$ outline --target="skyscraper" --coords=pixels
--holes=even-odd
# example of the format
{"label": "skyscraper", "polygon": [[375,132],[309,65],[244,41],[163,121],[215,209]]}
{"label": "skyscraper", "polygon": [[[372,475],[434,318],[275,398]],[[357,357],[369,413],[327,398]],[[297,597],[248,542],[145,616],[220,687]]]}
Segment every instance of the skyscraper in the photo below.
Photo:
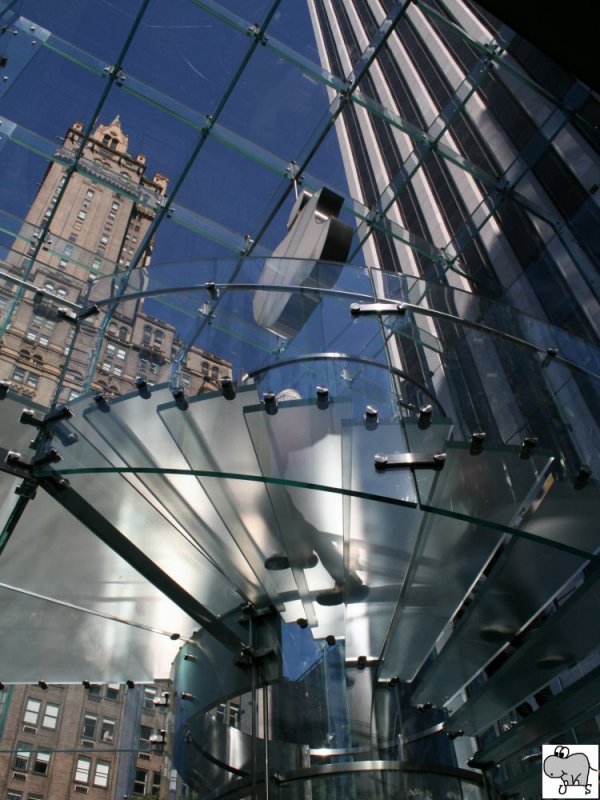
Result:
{"label": "skyscraper", "polygon": [[[599,102],[592,90],[479,6],[464,0],[437,0],[431,3],[405,3],[388,37],[359,83],[360,102],[346,105],[339,117],[337,131],[351,193],[369,209],[372,217],[361,224],[360,240],[366,262],[383,270],[472,293],[474,303],[501,302],[546,321],[597,346],[600,336],[600,311],[598,290],[600,145],[595,119]],[[473,407],[472,426],[499,431],[507,442],[511,428],[522,433],[535,424],[525,398],[518,398],[510,414],[499,413],[490,395],[514,391],[517,381],[500,352],[490,348],[488,378],[476,366],[475,346],[465,343],[456,354],[459,360],[440,359],[427,344],[428,335],[442,339],[441,349],[448,349],[441,326],[424,325],[424,333],[396,339],[398,364],[419,380]],[[395,4],[376,0],[308,0],[322,65],[336,75],[350,75],[357,53],[364,51]],[[560,445],[585,463],[591,458],[584,424]],[[572,403],[593,415],[598,395],[581,380],[572,395]],[[530,334],[515,319],[511,332],[528,340]]]}

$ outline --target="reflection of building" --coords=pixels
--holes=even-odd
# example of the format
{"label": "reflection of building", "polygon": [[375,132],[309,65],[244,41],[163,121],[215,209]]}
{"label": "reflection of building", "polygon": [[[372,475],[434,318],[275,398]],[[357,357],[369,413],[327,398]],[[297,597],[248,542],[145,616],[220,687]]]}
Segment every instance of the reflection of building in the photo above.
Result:
{"label": "reflection of building", "polygon": [[75,685],[57,686],[19,685],[6,688],[0,695],[0,794],[4,800],[59,800],[82,795],[91,798],[119,798],[140,795],[157,798],[166,796],[166,783],[163,779],[163,733],[165,726],[165,708],[153,701],[162,694],[162,687],[146,685],[128,689],[124,684],[92,685],[87,688]]}
{"label": "reflection of building", "polygon": [[[10,380],[18,391],[45,406],[51,403],[73,335],[73,327],[56,315],[62,301],[81,303],[90,280],[127,268],[144,241],[154,214],[148,207],[149,196],[159,203],[165,194],[169,179],[157,173],[151,179],[145,176],[145,156],[128,154],[128,140],[118,117],[108,125],[99,125],[86,147],[84,168],[67,179],[64,167],[56,161],[49,167],[19,236],[8,258],[8,268],[17,277],[24,277],[48,294],[44,295],[23,294],[20,304],[14,311],[0,351],[0,378]],[[168,380],[170,363],[181,344],[172,325],[145,313],[141,302],[117,308],[100,352],[92,388],[112,396],[134,390],[134,379],[141,375],[151,384]],[[229,375],[229,365],[220,358],[191,347],[180,379],[189,393],[218,388],[220,376]],[[81,392],[91,354],[84,343],[76,343],[60,400],[67,401]],[[68,155],[79,147],[83,126],[76,122],[69,130],[62,148]],[[0,291],[0,315],[10,307],[18,287],[6,282]],[[149,242],[137,263],[139,267],[148,266],[153,245]],[[40,228],[51,217],[50,231],[39,248]],[[147,280],[144,271],[140,269],[141,286]],[[39,251],[33,264],[29,257]],[[96,168],[100,179],[93,180]],[[135,202],[133,196],[146,202]]]}

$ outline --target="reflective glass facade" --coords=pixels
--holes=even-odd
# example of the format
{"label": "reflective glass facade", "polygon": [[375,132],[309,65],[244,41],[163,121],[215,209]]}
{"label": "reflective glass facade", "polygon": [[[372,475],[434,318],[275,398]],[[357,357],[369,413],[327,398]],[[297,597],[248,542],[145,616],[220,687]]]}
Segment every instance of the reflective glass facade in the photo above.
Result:
{"label": "reflective glass facade", "polygon": [[223,0],[41,2],[22,0],[1,4],[0,162],[5,178],[0,187],[0,512],[0,684],[147,682],[172,675],[172,689],[147,700],[167,714],[168,769],[160,783],[141,763],[128,779],[134,795],[276,798],[489,798],[497,791],[533,798],[541,791],[541,743],[598,743],[598,473],[600,469],[598,310],[598,96],[483,9],[461,0],[424,3],[369,0]]}

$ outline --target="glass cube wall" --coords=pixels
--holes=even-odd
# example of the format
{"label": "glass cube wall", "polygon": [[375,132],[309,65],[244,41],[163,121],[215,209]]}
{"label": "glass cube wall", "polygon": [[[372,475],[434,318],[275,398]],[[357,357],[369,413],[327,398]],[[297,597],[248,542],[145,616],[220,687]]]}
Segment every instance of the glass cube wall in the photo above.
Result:
{"label": "glass cube wall", "polygon": [[0,462],[0,683],[147,682],[172,675],[172,690],[154,699],[168,714],[169,779],[151,786],[166,797],[339,798],[537,796],[542,788],[541,744],[598,744],[599,664],[597,569],[600,453],[598,317],[598,102],[596,93],[485,10],[465,0],[386,2],[375,0],[150,0],[18,1],[1,3],[0,64]]}

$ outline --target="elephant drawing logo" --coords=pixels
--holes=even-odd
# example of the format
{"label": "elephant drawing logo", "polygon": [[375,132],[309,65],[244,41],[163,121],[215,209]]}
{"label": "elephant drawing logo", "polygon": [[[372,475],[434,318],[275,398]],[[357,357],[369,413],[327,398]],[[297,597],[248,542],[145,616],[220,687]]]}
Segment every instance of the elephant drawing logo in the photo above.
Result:
{"label": "elephant drawing logo", "polygon": [[546,745],[542,747],[543,787],[542,798],[598,798],[598,745],[592,745]]}

